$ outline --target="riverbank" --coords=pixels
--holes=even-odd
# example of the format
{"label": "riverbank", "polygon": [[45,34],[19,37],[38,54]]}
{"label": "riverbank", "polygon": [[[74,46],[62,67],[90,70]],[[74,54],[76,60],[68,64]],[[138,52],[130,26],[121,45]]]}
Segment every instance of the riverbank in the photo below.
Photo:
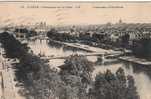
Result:
{"label": "riverbank", "polygon": [[149,61],[145,59],[137,58],[133,56],[121,56],[123,57],[119,57],[119,59],[125,61],[130,62],[141,65],[147,66],[151,66],[151,61]]}
{"label": "riverbank", "polygon": [[58,41],[50,39],[48,39],[52,42],[53,42],[64,45],[72,47],[83,50],[88,51],[92,53],[100,53],[104,54],[113,53],[121,53],[122,55],[122,51],[120,51],[108,50],[101,48],[95,47],[83,44],[77,43],[70,43]]}

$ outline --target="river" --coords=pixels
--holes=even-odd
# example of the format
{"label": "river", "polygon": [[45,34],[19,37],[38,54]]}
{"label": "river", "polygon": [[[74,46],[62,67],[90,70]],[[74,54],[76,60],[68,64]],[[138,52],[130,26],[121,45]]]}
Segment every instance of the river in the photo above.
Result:
{"label": "river", "polygon": [[[140,99],[151,99],[151,85],[150,87],[151,81],[151,67],[147,67],[130,63],[127,63],[125,62],[120,61],[116,63],[104,64],[99,64],[95,66],[95,69],[93,73],[93,75],[94,77],[97,73],[107,71],[105,70],[110,69],[114,74],[118,68],[121,67],[123,68],[127,76],[128,75],[132,75],[134,77],[136,86],[137,88],[137,92],[139,93],[140,97]],[[34,54],[38,55],[39,53],[50,56],[66,56],[74,54],[83,54],[87,53],[87,52],[79,50],[69,50],[69,49],[67,50],[64,48],[60,46],[55,47],[53,44],[47,44],[49,43],[44,40],[42,41],[39,40],[35,40],[37,41],[32,41],[28,42],[28,46],[32,49]],[[64,63],[64,59],[52,59],[54,60],[50,60],[49,63],[51,66],[56,67],[62,65]],[[86,57],[88,58],[88,60],[95,62],[93,61],[97,61],[97,57],[95,56]]]}

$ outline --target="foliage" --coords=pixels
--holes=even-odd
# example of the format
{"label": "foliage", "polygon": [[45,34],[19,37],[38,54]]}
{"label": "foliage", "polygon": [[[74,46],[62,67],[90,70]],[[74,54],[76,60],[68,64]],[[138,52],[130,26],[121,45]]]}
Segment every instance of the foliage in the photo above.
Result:
{"label": "foliage", "polygon": [[85,82],[89,83],[91,80],[91,75],[92,77],[91,73],[93,72],[94,68],[92,63],[87,60],[85,56],[79,55],[81,56],[77,55],[72,55],[70,56],[66,59],[64,63],[66,63],[62,66],[60,66],[61,70],[61,74],[64,75],[73,75],[81,77],[83,82]]}
{"label": "foliage", "polygon": [[26,28],[16,28],[14,32],[24,34],[26,38],[32,37],[37,35],[37,33],[34,29],[30,29],[30,30]]}
{"label": "foliage", "polygon": [[[65,60],[65,64],[62,66],[60,66],[61,70],[60,73],[62,77],[62,79],[69,88],[65,89],[68,90],[67,93],[68,94],[66,98],[64,99],[88,99],[88,91],[87,93],[88,85],[89,87],[92,83],[92,74],[94,67],[93,69],[93,64],[86,59],[86,57],[77,55],[73,55],[69,57]],[[71,97],[70,97],[68,96],[73,96]],[[72,97],[74,96],[76,97]],[[73,89],[75,90],[72,90]]]}
{"label": "foliage", "polygon": [[124,70],[121,68],[119,68],[116,72],[116,74],[114,74],[109,70],[108,70],[103,74],[101,73],[96,76],[95,81],[94,87],[91,91],[91,97],[93,97],[95,99],[139,99],[138,93],[136,92],[136,88],[134,84],[134,80],[132,76],[125,76]]}
{"label": "foliage", "polygon": [[135,56],[140,57],[150,59],[151,55],[151,39],[141,39],[133,42],[135,43],[132,45],[134,45],[132,50],[134,55],[137,55]]}
{"label": "foliage", "polygon": [[25,52],[28,52],[28,46],[27,48],[26,44],[22,44],[17,40],[15,39],[13,35],[12,35],[7,32],[4,32],[0,34],[0,42],[1,42],[3,47],[4,47],[5,50],[7,55],[6,56],[10,58],[18,58],[23,56],[27,53]]}
{"label": "foliage", "polygon": [[10,34],[6,32],[5,32],[0,35],[0,40],[6,52],[6,56],[10,58],[16,58],[20,61],[18,62],[20,63],[14,64],[16,79],[17,80],[19,85],[23,85],[23,89],[19,90],[20,94],[24,95],[28,99],[48,99],[48,96],[50,99],[54,99],[58,96],[61,96],[62,89],[63,88],[59,86],[63,86],[62,82],[59,75],[49,67],[46,60],[43,60],[36,56],[30,53],[27,52],[29,51],[25,48],[29,48],[25,45],[23,45],[16,39]]}
{"label": "foliage", "polygon": [[124,48],[128,48],[129,44],[130,35],[128,33],[124,35],[121,37],[122,48],[123,47]]}

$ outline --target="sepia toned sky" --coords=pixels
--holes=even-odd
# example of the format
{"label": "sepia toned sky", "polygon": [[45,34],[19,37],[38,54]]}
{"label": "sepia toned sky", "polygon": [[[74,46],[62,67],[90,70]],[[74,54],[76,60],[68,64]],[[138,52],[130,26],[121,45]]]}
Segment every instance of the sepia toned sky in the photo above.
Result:
{"label": "sepia toned sky", "polygon": [[52,25],[56,25],[60,24],[62,25],[67,24],[65,25],[72,24],[85,24],[83,25],[92,24],[103,24],[108,22],[115,23],[119,21],[121,18],[123,22],[134,23],[151,23],[151,2],[138,3],[136,2],[129,3],[129,2],[122,3],[118,2],[88,2],[90,3],[84,2],[83,3],[77,2],[58,2],[60,3],[54,2],[39,2],[35,3],[31,2],[1,2],[0,5],[0,23],[1,25],[8,24],[34,24],[41,21],[45,22],[48,24]]}

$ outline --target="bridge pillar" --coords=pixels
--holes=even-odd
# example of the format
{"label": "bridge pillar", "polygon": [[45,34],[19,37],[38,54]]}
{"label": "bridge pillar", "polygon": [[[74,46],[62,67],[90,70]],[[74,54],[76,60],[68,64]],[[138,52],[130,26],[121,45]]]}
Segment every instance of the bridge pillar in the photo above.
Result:
{"label": "bridge pillar", "polygon": [[102,54],[102,55],[97,57],[97,61],[103,64],[104,64],[105,58],[104,54]]}
{"label": "bridge pillar", "polygon": [[40,43],[42,43],[42,39],[40,39]]}
{"label": "bridge pillar", "polygon": [[46,39],[46,43],[50,42],[49,41],[49,39]]}

